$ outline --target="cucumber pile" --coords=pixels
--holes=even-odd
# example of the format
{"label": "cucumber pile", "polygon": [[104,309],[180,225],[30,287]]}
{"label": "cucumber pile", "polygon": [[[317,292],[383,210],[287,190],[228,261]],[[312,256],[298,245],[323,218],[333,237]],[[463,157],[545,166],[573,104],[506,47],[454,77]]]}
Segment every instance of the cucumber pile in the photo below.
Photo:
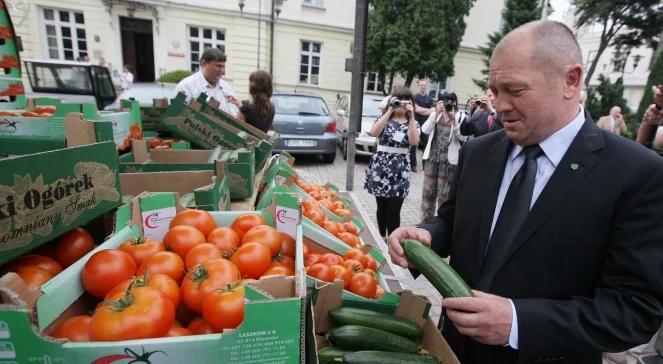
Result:
{"label": "cucumber pile", "polygon": [[424,332],[421,327],[412,321],[399,317],[369,310],[353,308],[339,308],[330,311],[330,315],[337,326],[328,333],[326,338],[330,345],[318,351],[319,364],[403,364],[407,363],[440,364],[435,357],[420,354],[421,348],[418,342]]}

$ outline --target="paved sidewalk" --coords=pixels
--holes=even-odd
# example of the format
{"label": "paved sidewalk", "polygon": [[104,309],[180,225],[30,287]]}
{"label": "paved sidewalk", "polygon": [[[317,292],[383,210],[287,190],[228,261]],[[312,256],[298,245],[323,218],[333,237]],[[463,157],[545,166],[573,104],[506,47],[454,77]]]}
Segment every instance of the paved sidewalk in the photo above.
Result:
{"label": "paved sidewalk", "polygon": [[[295,167],[305,180],[320,184],[330,182],[338,186],[341,190],[345,190],[346,184],[346,162],[338,152],[335,162],[331,164],[324,163],[318,156],[308,156],[300,155],[296,156]],[[410,192],[404,202],[401,212],[401,226],[412,226],[420,223],[421,217],[420,207],[422,195],[423,176],[424,176],[421,160],[422,151],[418,150],[418,172],[412,174]],[[355,167],[353,193],[367,212],[374,225],[377,227],[376,214],[376,204],[374,196],[368,193],[363,187],[365,176],[365,171],[368,167],[369,157],[357,156]],[[403,288],[411,290],[417,294],[428,297],[433,306],[431,310],[431,315],[436,322],[441,312],[441,297],[432,285],[422,276],[412,280],[409,272],[403,270],[403,275],[410,278],[400,281]],[[383,253],[388,256],[387,252]]]}

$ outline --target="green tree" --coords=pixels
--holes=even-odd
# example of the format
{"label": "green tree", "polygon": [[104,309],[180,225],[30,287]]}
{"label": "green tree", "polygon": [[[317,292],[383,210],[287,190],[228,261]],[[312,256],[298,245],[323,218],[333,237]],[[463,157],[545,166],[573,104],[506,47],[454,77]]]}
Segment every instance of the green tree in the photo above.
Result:
{"label": "green tree", "polygon": [[378,72],[392,79],[394,75],[399,74],[405,76],[405,86],[409,88],[414,77],[425,78],[431,77],[443,81],[454,74],[453,60],[459,46],[466,27],[464,19],[475,0],[372,0],[368,25],[366,63],[369,70]]}
{"label": "green tree", "polygon": [[663,3],[659,0],[603,0],[599,1],[593,0],[572,0],[577,18],[576,23],[578,27],[597,24],[601,27],[601,35],[598,49],[585,77],[585,86],[587,87],[596,68],[599,60],[604,51],[610,46],[627,49],[645,44],[655,47],[660,40],[659,33],[663,27]]}
{"label": "green tree", "polygon": [[485,46],[478,47],[483,56],[484,69],[481,70],[482,79],[473,79],[473,83],[483,90],[487,89],[489,68],[490,58],[495,47],[504,36],[512,30],[525,23],[539,19],[541,15],[540,0],[507,0],[506,6],[502,12],[502,16],[504,21],[504,25],[502,30],[488,35],[489,39]]}
{"label": "green tree", "polygon": [[595,121],[602,116],[608,115],[611,108],[618,105],[622,110],[625,117],[629,110],[627,106],[627,102],[623,96],[624,89],[623,80],[620,76],[613,84],[609,78],[602,74],[600,74],[598,79],[599,81],[599,85],[588,89],[588,96],[587,105],[590,113]]}
{"label": "green tree", "polygon": [[657,85],[663,84],[663,52],[659,52],[658,56],[653,65],[649,74],[647,84],[645,88],[645,92],[640,102],[637,113],[635,119],[638,122],[642,120],[643,115],[645,111],[653,102],[653,95],[652,86]]}

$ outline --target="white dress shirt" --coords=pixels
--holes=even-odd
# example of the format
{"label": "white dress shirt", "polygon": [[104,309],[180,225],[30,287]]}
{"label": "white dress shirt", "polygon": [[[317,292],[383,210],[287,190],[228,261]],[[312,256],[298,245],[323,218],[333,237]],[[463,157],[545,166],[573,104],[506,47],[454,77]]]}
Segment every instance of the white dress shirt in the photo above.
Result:
{"label": "white dress shirt", "polygon": [[189,103],[193,99],[197,98],[203,92],[208,95],[208,100],[210,96],[219,101],[219,109],[228,113],[233,116],[238,112],[237,106],[229,102],[226,97],[235,95],[233,89],[227,82],[222,79],[221,78],[216,86],[211,85],[204,77],[201,71],[199,71],[180,81],[176,87],[176,91],[185,93],[187,97],[185,102]]}
{"label": "white dress shirt", "polygon": [[[585,122],[584,111],[581,107],[579,112],[573,121],[538,144],[542,149],[544,153],[537,158],[537,169],[530,209],[531,209],[550,178],[576,136]],[[521,167],[524,163],[524,157],[521,153],[523,147],[519,145],[515,145],[508,157],[498,196],[490,233],[492,235],[494,229],[511,181]],[[518,324],[516,311],[512,300],[509,300],[511,304],[512,314],[512,321],[508,345],[515,349],[518,349]]]}

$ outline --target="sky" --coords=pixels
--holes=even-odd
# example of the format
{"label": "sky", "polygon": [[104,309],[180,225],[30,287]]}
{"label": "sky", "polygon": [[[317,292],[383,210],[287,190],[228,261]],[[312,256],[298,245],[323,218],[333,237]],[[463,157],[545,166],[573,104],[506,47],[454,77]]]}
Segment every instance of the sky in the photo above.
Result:
{"label": "sky", "polygon": [[555,11],[554,12],[550,17],[549,15],[549,19],[553,20],[562,21],[562,19],[564,15],[568,9],[570,5],[570,4],[569,0],[549,0],[551,5]]}

